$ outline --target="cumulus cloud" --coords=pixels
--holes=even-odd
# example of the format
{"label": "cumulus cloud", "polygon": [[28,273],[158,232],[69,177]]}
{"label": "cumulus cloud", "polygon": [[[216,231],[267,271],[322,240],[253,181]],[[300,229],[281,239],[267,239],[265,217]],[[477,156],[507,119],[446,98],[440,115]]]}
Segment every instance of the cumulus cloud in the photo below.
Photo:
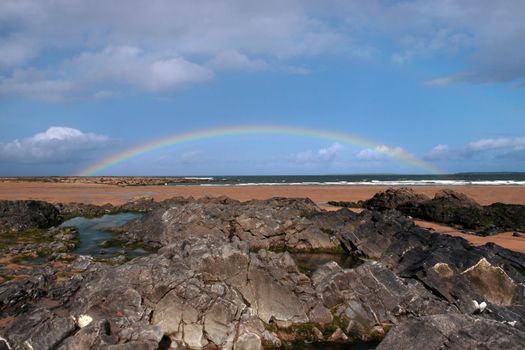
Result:
{"label": "cumulus cloud", "polygon": [[[0,9],[0,21],[7,24],[0,38],[0,74],[1,80],[0,95],[12,94],[57,101],[69,96],[74,84],[78,96],[93,96],[97,90],[111,90],[108,85],[118,90],[128,86],[152,93],[170,91],[188,83],[212,80],[215,70],[259,71],[268,68],[267,57],[272,57],[275,62],[302,55],[315,55],[337,48],[344,38],[328,23],[311,16],[305,6],[294,1],[270,1],[263,3],[236,1],[204,1],[197,3],[190,0],[157,0],[154,7],[148,1],[135,1],[117,0],[109,2],[93,2],[82,0],[59,2],[48,0],[4,0]],[[20,81],[10,69],[38,70],[47,77]],[[26,66],[30,59],[53,51],[53,56],[44,67],[38,65]],[[36,93],[50,85],[50,94]]]}
{"label": "cumulus cloud", "polygon": [[[456,83],[499,83],[513,81],[517,87],[525,85],[525,24],[521,15],[525,12],[525,2],[519,0],[497,1],[487,0],[458,2],[423,0],[391,2],[387,1],[332,0],[321,2],[287,0],[258,2],[239,0],[214,1],[170,0],[156,0],[153,7],[149,1],[103,1],[3,0],[0,9],[0,23],[4,24],[0,39],[0,95],[13,94],[55,101],[72,94],[91,96],[99,90],[110,90],[106,85],[128,86],[152,93],[170,91],[182,85],[212,79],[214,70],[238,70],[250,72],[273,68],[277,71],[293,73],[293,69],[286,69],[299,63],[298,73],[310,71],[300,59],[320,55],[342,55],[365,60],[373,56],[390,57],[394,64],[408,64],[421,58],[458,56],[466,69],[456,72],[445,72],[440,76],[428,78],[427,85],[446,85]],[[16,70],[45,70],[45,78],[22,80],[14,75]]]}
{"label": "cumulus cloud", "polygon": [[310,150],[291,155],[289,158],[292,162],[305,164],[306,163],[327,163],[333,161],[337,154],[344,148],[341,144],[337,143],[333,143],[328,147],[322,148],[315,152]]}
{"label": "cumulus cloud", "polygon": [[268,68],[268,64],[264,60],[260,59],[250,59],[245,55],[233,50],[228,51],[224,51],[219,53],[211,60],[210,65],[215,68],[227,70],[257,71],[261,71]]}
{"label": "cumulus cloud", "polygon": [[401,147],[391,147],[384,145],[379,145],[372,149],[364,149],[356,153],[356,159],[363,161],[376,161],[385,159],[389,155],[396,155],[407,154]]}
{"label": "cumulus cloud", "polygon": [[[92,52],[84,52],[62,64],[54,73],[31,68],[27,69],[16,69],[10,78],[0,77],[0,95],[15,94],[48,101],[59,101],[70,98],[77,98],[90,97],[96,99],[111,97],[116,93],[107,89],[95,90],[100,86],[129,86],[143,91],[154,92],[174,90],[188,84],[206,81],[213,78],[213,71],[206,67],[191,62],[179,56],[149,54],[136,47],[125,46],[121,47],[108,47],[100,51]],[[53,75],[66,78],[53,78]]]}
{"label": "cumulus cloud", "polygon": [[505,148],[510,147],[521,149],[525,148],[525,137],[515,137],[513,138],[499,138],[483,139],[473,142],[469,143],[467,147],[470,151],[475,152]]}
{"label": "cumulus cloud", "polygon": [[453,153],[448,145],[444,144],[441,144],[437,145],[430,151],[425,155],[425,159],[430,160],[439,160],[446,159],[451,157]]}
{"label": "cumulus cloud", "polygon": [[213,75],[212,71],[200,65],[191,62],[179,56],[149,54],[136,47],[128,46],[108,47],[98,52],[84,52],[65,64],[63,69],[71,75],[82,81],[90,81],[99,82],[110,81],[127,84],[149,91],[159,91],[173,89],[188,83],[199,82],[211,79]]}
{"label": "cumulus cloud", "polygon": [[525,150],[525,137],[503,137],[499,138],[494,138],[482,139],[471,142],[464,146],[463,147],[453,148],[447,145],[438,145],[425,155],[425,159],[430,160],[456,160],[467,159],[475,157],[491,157],[503,159],[521,159]]}
{"label": "cumulus cloud", "polygon": [[16,139],[7,143],[0,143],[0,161],[4,162],[23,163],[58,163],[81,159],[85,157],[89,152],[98,149],[108,146],[112,141],[109,137],[92,133],[86,133],[74,128],[57,126],[48,128],[45,132],[35,134],[31,137],[23,139]]}
{"label": "cumulus cloud", "polygon": [[59,79],[54,79],[45,72],[32,68],[27,69],[17,69],[13,72],[12,76],[8,78],[0,77],[0,96],[5,95],[10,95],[14,94],[47,101],[62,101],[75,90],[75,83],[71,81]]}
{"label": "cumulus cloud", "polygon": [[35,56],[36,54],[33,43],[29,42],[22,38],[17,38],[16,36],[11,38],[5,39],[0,38],[0,52],[2,53],[0,56],[0,68],[10,67],[19,65],[26,62],[31,58]]}

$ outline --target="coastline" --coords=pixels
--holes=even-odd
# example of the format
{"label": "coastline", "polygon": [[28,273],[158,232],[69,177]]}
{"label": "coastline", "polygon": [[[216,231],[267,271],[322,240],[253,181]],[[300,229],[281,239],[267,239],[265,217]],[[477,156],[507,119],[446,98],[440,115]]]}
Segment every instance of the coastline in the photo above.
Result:
{"label": "coastline", "polygon": [[[120,205],[141,197],[151,197],[158,201],[178,196],[199,198],[207,196],[213,197],[226,196],[236,200],[245,201],[256,199],[266,199],[274,197],[303,198],[309,198],[324,210],[339,210],[340,208],[327,205],[327,201],[356,201],[369,199],[377,192],[384,191],[391,187],[385,186],[314,186],[310,185],[266,186],[127,186],[81,183],[18,182],[0,182],[0,200],[20,200],[29,199],[42,200],[53,203],[64,203],[75,202],[102,205],[109,203],[113,205]],[[431,197],[438,191],[451,188],[468,196],[484,206],[497,202],[512,204],[525,204],[525,186],[484,186],[411,186],[415,191]],[[419,226],[427,228],[431,227],[437,232],[467,239],[472,244],[477,246],[492,242],[511,250],[525,253],[525,237],[512,237],[512,232],[501,233],[490,237],[480,237],[463,233],[452,227],[429,222],[415,221]]]}
{"label": "coastline", "polygon": [[[0,182],[0,199],[12,200],[35,199],[56,203],[81,202],[101,205],[108,203],[116,205],[123,204],[137,197],[151,197],[158,201],[177,196],[200,198],[206,196],[227,196],[233,199],[244,201],[255,199],[267,199],[273,197],[308,198],[320,205],[330,201],[355,201],[368,199],[378,192],[386,190],[392,186],[374,186],[332,185],[328,186],[308,185],[264,186],[194,186],[190,185],[180,186],[122,186],[98,184],[69,183],[27,182]],[[450,188],[465,194],[483,205],[499,202],[511,204],[525,204],[525,186],[497,186],[483,185],[481,186],[408,186],[418,192],[432,197],[439,190]]]}

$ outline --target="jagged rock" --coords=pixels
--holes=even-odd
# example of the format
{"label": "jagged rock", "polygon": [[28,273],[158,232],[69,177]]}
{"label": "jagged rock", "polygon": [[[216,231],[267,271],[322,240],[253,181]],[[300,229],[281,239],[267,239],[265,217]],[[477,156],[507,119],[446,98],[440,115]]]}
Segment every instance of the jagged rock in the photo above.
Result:
{"label": "jagged rock", "polygon": [[235,343],[234,348],[234,350],[257,350],[262,349],[261,340],[259,336],[253,333],[245,333],[239,337]]}
{"label": "jagged rock", "polygon": [[67,217],[81,216],[86,217],[95,217],[104,215],[113,212],[116,208],[110,204],[100,205],[96,205],[92,204],[71,202],[72,203],[61,203],[55,204],[55,206],[62,216]]}
{"label": "jagged rock", "polygon": [[505,272],[501,267],[495,266],[488,262],[486,258],[481,258],[479,262],[463,271],[462,274],[466,276],[471,280],[473,285],[477,290],[479,294],[485,296],[488,301],[496,305],[505,306],[511,305],[513,300],[517,285]]}
{"label": "jagged rock", "polygon": [[132,242],[140,241],[153,246],[161,246],[170,244],[178,240],[194,237],[209,237],[220,238],[226,241],[245,241],[252,249],[285,248],[307,251],[328,251],[337,249],[339,245],[338,241],[331,235],[326,233],[310,219],[320,213],[320,209],[310,200],[292,200],[284,198],[275,198],[264,201],[255,200],[242,203],[228,199],[220,199],[195,200],[160,208],[147,215],[143,218],[127,225],[127,231],[122,237],[125,241]]}
{"label": "jagged rock", "polygon": [[[520,273],[525,267],[525,256],[496,246],[472,247],[465,240],[441,235],[416,227],[411,219],[394,210],[355,214],[345,209],[331,213],[323,212],[309,200],[275,199],[242,203],[224,198],[212,199],[174,199],[154,208],[140,220],[130,223],[124,235],[131,241],[151,242],[163,247],[156,253],[117,265],[98,262],[88,257],[79,257],[64,268],[73,277],[63,278],[61,268],[42,267],[29,276],[0,284],[1,312],[9,317],[1,333],[13,349],[27,347],[27,341],[41,349],[168,349],[198,348],[215,349],[260,349],[264,346],[278,347],[297,339],[341,341],[382,337],[386,329],[394,324],[394,331],[384,340],[394,348],[418,348],[408,341],[421,341],[416,331],[420,328],[429,340],[429,348],[461,344],[482,347],[481,339],[497,348],[508,344],[521,344],[525,327],[525,279]],[[334,262],[326,263],[307,275],[300,271],[293,254],[261,248],[282,248],[293,250],[337,248],[340,241],[343,249],[376,259],[346,270]],[[491,326],[500,337],[485,334]],[[467,331],[455,331],[461,327]]]}
{"label": "jagged rock", "polygon": [[62,220],[57,209],[52,205],[46,202],[33,200],[18,200],[16,201],[0,200],[0,232],[7,231],[22,231],[26,230],[48,228],[60,224]]}
{"label": "jagged rock", "polygon": [[312,277],[314,285],[324,304],[328,308],[337,307],[337,315],[350,321],[354,321],[353,326],[363,334],[372,334],[374,325],[385,324],[396,323],[398,318],[407,313],[414,315],[424,315],[447,312],[458,312],[455,308],[451,307],[430,293],[420,283],[413,281],[408,281],[401,279],[381,264],[376,262],[367,262],[354,269],[345,270],[334,263],[328,263],[318,270]]}
{"label": "jagged rock", "polygon": [[396,209],[410,216],[425,220],[459,226],[469,231],[475,230],[480,235],[484,236],[496,234],[506,230],[525,230],[525,205],[495,203],[487,206],[482,206],[474,200],[462,193],[448,189],[441,190],[431,199],[423,195],[418,194],[411,189],[402,188],[400,189],[390,189],[376,194],[370,199],[362,202],[363,207],[373,210],[381,210]]}
{"label": "jagged rock", "polygon": [[370,200],[363,201],[362,206],[369,209],[376,210],[380,210],[395,209],[403,205],[408,204],[413,204],[423,202],[429,200],[427,196],[420,194],[416,193],[413,189],[409,188],[390,188],[383,192],[379,192],[374,195]]}
{"label": "jagged rock", "polygon": [[376,350],[405,349],[421,350],[442,349],[521,349],[525,348],[525,332],[518,330],[507,324],[495,321],[458,314],[445,314],[420,317],[406,321],[394,327],[379,345]]}
{"label": "jagged rock", "polygon": [[[402,277],[415,278],[423,283],[429,290],[468,313],[473,312],[472,300],[488,301],[493,305],[509,305],[523,302],[525,295],[523,284],[524,278],[519,272],[525,266],[522,255],[510,252],[500,247],[473,247],[465,239],[437,234],[417,227],[396,211],[386,211],[382,213],[362,213],[357,223],[347,225],[341,237],[343,243],[350,250],[354,250],[379,260]],[[480,261],[484,261],[481,265],[476,266]]]}
{"label": "jagged rock", "polygon": [[308,315],[309,321],[313,323],[317,323],[322,325],[331,323],[333,321],[333,317],[329,310],[320,303],[319,303],[313,307],[310,311]]}
{"label": "jagged rock", "polygon": [[0,284],[0,312],[8,313],[15,312],[22,306],[30,300],[39,298],[45,295],[55,280],[55,272],[57,271],[50,267],[46,266],[32,271],[30,276],[24,279],[19,279],[13,280]]}
{"label": "jagged rock", "polygon": [[332,342],[343,342],[348,340],[348,336],[343,332],[341,328],[337,328],[329,338],[328,340]]}
{"label": "jagged rock", "polygon": [[15,319],[8,329],[6,336],[9,342],[13,348],[42,349],[52,349],[59,345],[62,341],[74,332],[76,325],[73,319],[69,317],[61,317],[57,316],[48,310],[42,309],[37,309],[23,314]]}

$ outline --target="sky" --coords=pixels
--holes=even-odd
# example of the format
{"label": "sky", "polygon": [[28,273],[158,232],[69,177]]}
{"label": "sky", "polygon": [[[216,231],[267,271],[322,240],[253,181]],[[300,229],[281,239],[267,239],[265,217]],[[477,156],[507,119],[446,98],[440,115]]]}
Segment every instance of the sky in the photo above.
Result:
{"label": "sky", "polygon": [[[525,0],[406,1],[308,0],[249,1],[137,0],[0,0],[0,175],[76,175],[118,153],[166,137],[222,127],[269,125],[276,127],[302,128],[353,135],[371,141],[365,144],[304,135],[256,133],[208,137],[157,148],[98,170],[96,175],[191,175],[428,173],[430,167],[445,172],[484,171],[525,171]],[[418,159],[419,167],[402,159]]]}

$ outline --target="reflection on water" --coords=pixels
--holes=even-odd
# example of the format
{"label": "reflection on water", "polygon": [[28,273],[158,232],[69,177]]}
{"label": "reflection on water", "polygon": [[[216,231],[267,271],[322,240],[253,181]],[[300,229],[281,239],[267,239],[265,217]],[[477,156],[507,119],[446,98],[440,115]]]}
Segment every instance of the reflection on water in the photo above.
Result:
{"label": "reflection on water", "polygon": [[309,276],[316,270],[321,266],[331,261],[337,262],[341,267],[346,268],[353,268],[358,266],[362,264],[364,261],[357,256],[352,254],[342,254],[320,253],[294,253],[292,255],[295,261],[301,272]]}
{"label": "reflection on water", "polygon": [[328,342],[322,343],[294,343],[291,348],[286,348],[292,350],[371,350],[375,349],[379,345],[379,341],[373,341],[371,342],[362,342],[350,344],[332,343],[326,343]]}
{"label": "reflection on water", "polygon": [[[118,247],[111,244],[114,239],[114,235],[109,230],[119,227],[132,220],[140,217],[142,214],[130,213],[121,213],[117,214],[105,215],[101,217],[95,218],[76,217],[66,221],[60,225],[63,227],[76,227],[79,232],[80,245],[73,252],[82,255],[90,255],[100,257],[111,257],[122,253],[123,247]],[[148,253],[141,248],[129,249],[125,251],[128,256],[133,257],[144,255]]]}

